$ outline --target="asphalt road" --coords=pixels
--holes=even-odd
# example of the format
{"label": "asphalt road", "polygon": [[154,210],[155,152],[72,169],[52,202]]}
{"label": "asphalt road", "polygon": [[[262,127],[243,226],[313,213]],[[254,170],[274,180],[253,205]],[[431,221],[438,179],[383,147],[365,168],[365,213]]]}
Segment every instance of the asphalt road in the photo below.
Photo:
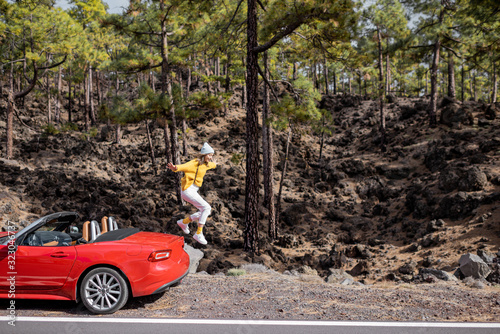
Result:
{"label": "asphalt road", "polygon": [[47,333],[70,334],[93,333],[105,334],[144,333],[152,334],[159,333],[193,334],[191,333],[216,334],[236,333],[241,334],[298,334],[309,333],[374,334],[378,333],[399,334],[496,334],[500,333],[500,323],[465,323],[409,322],[359,322],[337,321],[283,321],[261,320],[220,320],[198,319],[132,318],[88,317],[83,318],[67,317],[16,317],[15,326],[9,325],[10,318],[3,316],[0,320],[0,334],[15,333],[28,334],[32,333],[41,334]]}

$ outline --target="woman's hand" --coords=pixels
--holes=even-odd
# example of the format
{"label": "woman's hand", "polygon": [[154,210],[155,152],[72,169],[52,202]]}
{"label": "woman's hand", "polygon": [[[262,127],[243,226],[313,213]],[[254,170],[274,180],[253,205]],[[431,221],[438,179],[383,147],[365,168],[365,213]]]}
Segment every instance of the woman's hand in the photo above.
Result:
{"label": "woman's hand", "polygon": [[172,164],[170,161],[168,164],[167,162],[167,168],[168,168],[173,171],[175,171],[173,172],[177,171],[177,166]]}

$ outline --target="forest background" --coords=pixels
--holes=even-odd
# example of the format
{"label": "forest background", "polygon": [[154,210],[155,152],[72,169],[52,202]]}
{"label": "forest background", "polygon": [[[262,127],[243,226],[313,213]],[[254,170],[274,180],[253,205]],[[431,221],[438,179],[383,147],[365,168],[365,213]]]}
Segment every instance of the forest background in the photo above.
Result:
{"label": "forest background", "polygon": [[[374,1],[272,0],[202,1],[132,0],[122,11],[110,13],[107,5],[100,0],[69,0],[67,9],[56,8],[53,0],[0,1],[0,31],[1,93],[4,102],[5,132],[1,155],[7,159],[16,159],[14,126],[30,127],[35,133],[51,136],[78,131],[85,140],[92,140],[103,122],[114,131],[114,142],[120,144],[124,126],[144,123],[152,167],[156,171],[159,165],[151,138],[151,127],[161,126],[164,136],[163,159],[178,164],[189,151],[189,125],[211,113],[222,110],[227,113],[238,89],[240,102],[245,111],[245,149],[232,154],[232,162],[244,162],[244,227],[242,248],[250,254],[259,252],[259,224],[263,210],[266,214],[266,234],[271,242],[280,238],[280,221],[283,183],[286,177],[290,146],[294,133],[306,131],[316,137],[320,144],[318,164],[322,162],[325,142],[335,129],[334,109],[324,108],[321,97],[353,94],[377,101],[374,141],[381,156],[388,150],[386,119],[388,106],[395,97],[426,97],[426,128],[438,127],[438,99],[446,96],[453,101],[482,101],[493,104],[497,101],[500,34],[499,5],[493,0],[428,1],[412,0],[403,1],[383,0]],[[44,100],[45,123],[37,127],[25,124],[20,115],[28,99]],[[278,187],[273,186],[276,168],[274,138],[276,134],[285,139],[279,158],[280,183]],[[177,204],[182,204],[179,187],[180,175],[174,174],[175,184],[169,191],[175,191]]]}

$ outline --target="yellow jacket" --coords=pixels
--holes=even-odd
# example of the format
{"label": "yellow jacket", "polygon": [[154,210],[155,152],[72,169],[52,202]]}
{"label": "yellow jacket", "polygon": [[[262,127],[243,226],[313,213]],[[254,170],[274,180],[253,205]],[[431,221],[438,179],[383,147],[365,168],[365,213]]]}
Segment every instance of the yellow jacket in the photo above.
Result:
{"label": "yellow jacket", "polygon": [[[216,168],[216,164],[213,162],[208,162],[208,164],[200,164],[196,158],[184,164],[178,165],[176,172],[184,172],[184,176],[181,180],[182,184],[181,184],[183,192],[188,188],[194,183],[196,186],[201,187],[203,182],[203,178],[207,170]],[[194,179],[196,174],[196,181]]]}

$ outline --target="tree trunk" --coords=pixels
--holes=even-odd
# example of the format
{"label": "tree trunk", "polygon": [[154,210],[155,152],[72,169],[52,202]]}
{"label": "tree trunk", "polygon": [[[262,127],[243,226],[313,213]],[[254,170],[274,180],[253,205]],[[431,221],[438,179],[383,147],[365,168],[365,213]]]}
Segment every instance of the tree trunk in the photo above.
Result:
{"label": "tree trunk", "polygon": [[318,163],[321,163],[324,144],[325,131],[324,130],[326,123],[326,117],[323,113],[322,118],[322,128],[320,142],[320,147],[319,154]]}
{"label": "tree trunk", "polygon": [[89,69],[89,74],[88,81],[89,89],[88,87],[89,105],[90,109],[89,110],[92,124],[95,125],[97,124],[97,120],[95,112],[93,97],[93,84],[92,67],[90,64]]}
{"label": "tree trunk", "polygon": [[[167,94],[172,99],[172,87],[169,64],[168,61],[168,52],[167,29],[167,24],[166,20],[161,20],[161,47],[162,67],[161,78],[162,94]],[[174,104],[172,104],[166,114],[170,114],[171,120],[170,128],[171,154],[173,164],[176,165],[180,164],[180,159],[178,149],[177,127]],[[182,205],[183,201],[181,197],[181,173],[174,173],[175,187],[178,205]],[[165,9],[165,0],[160,0],[160,8],[163,13]]]}
{"label": "tree trunk", "polygon": [[97,100],[97,104],[98,106],[102,104],[103,97],[102,90],[102,83],[100,79],[100,73],[97,69],[95,72],[96,82]]}
{"label": "tree trunk", "polygon": [[150,151],[150,154],[152,166],[154,173],[155,176],[156,174],[156,162],[154,148],[152,141],[151,133],[150,129],[149,120],[146,119],[146,123],[147,135],[148,143]]}
{"label": "tree trunk", "polygon": [[[439,62],[441,41],[440,37],[438,37],[434,45],[433,59],[431,67],[431,91],[430,96],[431,94],[430,101],[429,110],[428,110],[430,126],[433,127],[437,126],[437,112],[438,86],[438,66]],[[444,10],[441,11],[444,13]]]}
{"label": "tree trunk", "polygon": [[48,124],[51,124],[52,122],[52,112],[51,99],[50,88],[49,71],[47,71],[46,76],[46,85],[47,85],[46,89],[47,97],[47,104],[48,120]]}
{"label": "tree trunk", "polygon": [[423,94],[427,96],[428,94],[428,75],[429,71],[427,70],[425,73],[425,94]]}
{"label": "tree trunk", "polygon": [[60,117],[62,109],[61,103],[62,79],[62,66],[59,66],[58,74],[57,79],[57,93],[56,102],[55,117],[55,121],[56,123],[60,123]]}
{"label": "tree trunk", "polygon": [[164,124],[163,128],[164,132],[165,150],[165,155],[167,162],[169,162],[173,161],[170,145],[170,133],[167,119],[166,118]]}
{"label": "tree trunk", "polygon": [[246,109],[247,113],[246,122],[246,151],[247,155],[246,164],[245,214],[244,249],[250,253],[254,253],[258,252],[258,239],[259,239],[257,226],[259,214],[258,206],[259,184],[259,174],[258,165],[259,165],[257,128],[258,120],[257,112],[258,94],[258,53],[253,50],[258,45],[257,26],[257,15],[256,0],[248,0],[247,3],[248,8],[247,13],[247,62],[246,66],[247,72],[246,82],[247,90],[247,105]]}
{"label": "tree trunk", "polygon": [[[183,107],[182,112],[183,112],[182,123],[182,128],[183,148],[183,156],[187,156],[188,152],[188,148],[187,127],[187,123],[185,110]],[[188,100],[189,96],[189,91],[191,84],[191,69],[189,66],[188,72],[188,76],[186,82],[186,90],[185,97],[186,101]],[[180,80],[182,81],[181,74],[180,76]]]}
{"label": "tree trunk", "polygon": [[278,195],[276,203],[276,221],[279,225],[280,220],[281,204],[281,202],[282,192],[284,180],[286,173],[287,165],[289,150],[289,144],[291,139],[292,129],[290,123],[289,125],[287,138],[286,145],[285,154],[283,164],[281,177]]}
{"label": "tree trunk", "polygon": [[294,81],[297,80],[298,76],[298,66],[297,62],[294,62],[293,65],[293,79]]}
{"label": "tree trunk", "polygon": [[[191,66],[192,65],[188,66],[188,73],[186,83],[186,92],[185,97],[186,95],[186,100],[188,99],[190,91],[191,84],[192,78],[191,80],[192,75],[192,71]],[[189,62],[191,62],[191,55],[189,55],[189,59],[188,57]]]}
{"label": "tree trunk", "polygon": [[474,95],[473,94],[473,70],[470,70],[469,75],[469,95],[470,95],[469,99],[473,99]]}
{"label": "tree trunk", "polygon": [[384,86],[383,63],[383,59],[382,46],[381,35],[379,27],[377,25],[378,46],[379,56],[378,54],[379,65],[378,63],[379,71],[379,87],[378,91],[380,107],[380,131],[381,141],[380,145],[382,152],[386,152],[386,128],[385,124],[384,101]]}
{"label": "tree trunk", "polygon": [[115,139],[117,144],[121,144],[121,125],[119,124],[116,125]]}
{"label": "tree trunk", "polygon": [[477,73],[478,72],[474,71],[473,78],[473,93],[474,101],[477,101],[478,99],[477,94],[477,90],[476,81]]}
{"label": "tree trunk", "polygon": [[84,88],[84,97],[85,95],[84,102],[84,107],[83,105],[84,111],[85,132],[89,132],[90,128],[89,109],[88,104],[89,106],[88,99],[89,101],[88,85],[87,81],[88,79],[86,73],[86,71],[84,75],[84,80],[83,84]]}
{"label": "tree trunk", "polygon": [[72,121],[72,108],[73,104],[72,97],[71,92],[72,94],[72,76],[71,67],[68,67],[68,87],[69,85],[68,94],[68,122],[71,123]]}
{"label": "tree trunk", "polygon": [[341,80],[342,93],[345,94],[346,90],[345,92],[345,73],[343,69],[342,73]]}
{"label": "tree trunk", "polygon": [[[242,107],[245,108],[247,107],[247,89],[246,84],[242,86]],[[247,72],[246,70],[244,74],[245,78],[245,83],[246,83],[247,79]],[[243,65],[246,66],[246,62],[244,58],[242,61]]]}
{"label": "tree trunk", "polygon": [[361,97],[362,94],[362,77],[361,73],[358,73],[358,92]]}
{"label": "tree trunk", "polygon": [[461,98],[462,104],[464,101],[464,89],[465,91],[464,82],[464,75],[465,77],[464,64],[462,60],[461,69]]}
{"label": "tree trunk", "polygon": [[[389,51],[387,50],[386,59],[386,78],[385,93],[386,95],[390,94],[391,88],[391,79],[390,60]],[[389,41],[387,38],[387,48],[388,50],[389,48]]]}
{"label": "tree trunk", "polygon": [[225,93],[227,93],[230,89],[230,74],[229,69],[231,66],[231,53],[228,53],[227,56],[226,72],[225,85]]}
{"label": "tree trunk", "polygon": [[13,81],[13,76],[10,80],[10,89],[8,92],[7,110],[6,129],[6,159],[13,159],[13,120],[15,105],[14,93],[13,92],[14,88]]}
{"label": "tree trunk", "polygon": [[[211,75],[212,74],[210,66],[210,62],[205,54],[204,58],[205,72],[205,73],[208,79]],[[210,81],[209,79],[206,83],[207,87],[207,91],[208,95],[212,95],[212,86]]]}
{"label": "tree trunk", "polygon": [[220,81],[218,79],[220,76],[220,56],[216,57],[215,67],[216,69],[216,75],[217,79],[216,84],[216,92],[217,94],[220,90]]}
{"label": "tree trunk", "polygon": [[325,84],[325,94],[328,95],[329,95],[329,80],[328,76],[329,76],[327,64],[325,59],[323,64],[324,68]]}
{"label": "tree trunk", "polygon": [[[441,89],[440,95],[443,96],[447,95],[447,80],[446,80],[444,71],[442,71],[441,74],[441,78],[442,78],[440,82],[439,81],[440,91]],[[439,71],[438,73],[438,79],[439,77]]]}
{"label": "tree trunk", "polygon": [[118,96],[118,93],[120,86],[118,71],[116,71],[115,89],[115,96]]}
{"label": "tree trunk", "polygon": [[454,57],[452,52],[450,50],[449,54],[448,67],[448,96],[454,99],[456,98],[456,91],[455,76],[454,61]]}
{"label": "tree trunk", "polygon": [[336,95],[337,93],[337,82],[336,73],[334,69],[333,72],[333,94]]}
{"label": "tree trunk", "polygon": [[350,70],[348,73],[348,84],[349,94],[352,94],[352,89],[351,78],[351,74],[352,74]]}
{"label": "tree trunk", "polygon": [[314,62],[311,67],[313,83],[315,89],[318,89],[319,84],[318,80],[317,69],[317,64]]}
{"label": "tree trunk", "polygon": [[[263,97],[262,120],[262,135],[263,157],[264,196],[264,201],[265,205],[268,210],[268,218],[269,222],[268,229],[268,235],[271,240],[275,240],[278,236],[278,226],[275,219],[274,188],[273,189],[274,169],[273,144],[272,127],[268,125],[267,120],[268,122],[270,111],[270,98],[269,87],[264,83]],[[266,51],[263,58],[264,66],[264,74],[269,82],[268,56],[268,52]]]}
{"label": "tree trunk", "polygon": [[494,60],[492,65],[493,69],[492,77],[493,83],[492,88],[491,101],[492,103],[496,103],[497,98],[498,84],[497,71],[496,67],[496,63]]}

